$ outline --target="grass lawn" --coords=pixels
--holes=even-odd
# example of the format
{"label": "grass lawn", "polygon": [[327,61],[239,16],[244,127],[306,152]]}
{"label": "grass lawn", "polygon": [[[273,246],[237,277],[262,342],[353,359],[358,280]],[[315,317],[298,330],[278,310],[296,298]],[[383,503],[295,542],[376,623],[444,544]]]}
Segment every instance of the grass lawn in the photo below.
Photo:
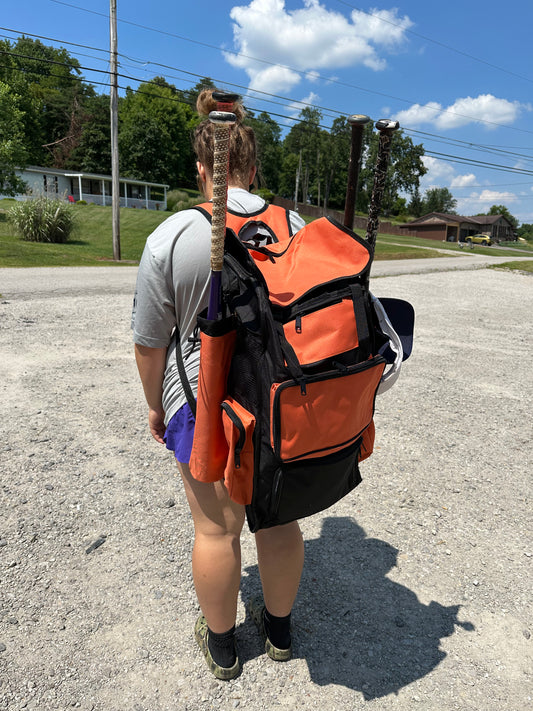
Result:
{"label": "grass lawn", "polygon": [[375,255],[374,257],[376,261],[383,260],[394,260],[409,259],[432,258],[444,257],[446,255],[433,249],[426,244],[421,247],[398,243],[404,238],[393,235],[379,234],[376,243]]}
{"label": "grass lawn", "polygon": [[[0,214],[0,245],[0,267],[56,266],[127,265],[136,264],[140,258],[147,236],[172,213],[126,208],[120,208],[120,241],[122,262],[118,263],[113,261],[112,229],[112,208],[89,204],[87,205],[73,205],[71,209],[76,213],[76,228],[72,236],[72,240],[64,244],[55,244],[26,242],[20,239],[6,220],[5,212]],[[0,210],[7,210],[13,203],[3,200],[0,204]]]}
{"label": "grass lawn", "polygon": [[[70,241],[64,244],[35,243],[22,241],[7,221],[6,211],[14,204],[11,200],[0,200],[0,267],[63,266],[127,265],[138,264],[147,236],[172,213],[128,208],[120,208],[120,230],[121,262],[113,261],[112,234],[112,208],[91,204],[70,206],[76,216],[76,228]],[[445,256],[439,250],[448,250],[456,253],[505,255],[510,254],[494,247],[460,250],[455,244],[430,241],[420,238],[380,234],[377,241],[375,260],[434,258]]]}
{"label": "grass lawn", "polygon": [[498,269],[511,270],[523,272],[533,273],[533,261],[527,261],[512,261],[503,263],[496,265],[490,265],[490,268],[494,269]]}

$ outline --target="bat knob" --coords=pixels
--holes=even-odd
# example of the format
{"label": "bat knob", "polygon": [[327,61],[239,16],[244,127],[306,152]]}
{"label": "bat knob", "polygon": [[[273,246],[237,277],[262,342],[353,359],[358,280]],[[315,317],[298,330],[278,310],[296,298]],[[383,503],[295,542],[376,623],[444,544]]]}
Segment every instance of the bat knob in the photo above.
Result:
{"label": "bat knob", "polygon": [[348,117],[348,123],[352,126],[363,126],[370,122],[370,117],[365,115],[354,114]]}
{"label": "bat knob", "polygon": [[397,130],[400,126],[399,122],[394,120],[386,119],[381,119],[376,122],[376,129],[380,131],[393,131]]}
{"label": "bat knob", "polygon": [[235,114],[231,112],[225,111],[211,111],[209,114],[209,118],[210,122],[215,124],[222,125],[226,125],[231,126],[236,122],[237,118]]}

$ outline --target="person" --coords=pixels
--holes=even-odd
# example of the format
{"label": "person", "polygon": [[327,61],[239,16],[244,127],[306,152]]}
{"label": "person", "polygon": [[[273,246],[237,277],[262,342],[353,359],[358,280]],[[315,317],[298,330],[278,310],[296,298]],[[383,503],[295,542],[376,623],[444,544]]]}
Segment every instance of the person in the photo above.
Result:
{"label": "person", "polygon": [[[148,407],[148,424],[152,436],[174,453],[194,523],[194,543],[192,557],[193,580],[201,612],[195,627],[195,637],[213,674],[220,679],[233,679],[241,670],[235,639],[235,627],[241,576],[240,538],[245,518],[245,507],[232,501],[222,481],[203,483],[194,479],[188,466],[194,430],[194,417],[187,402],[177,369],[175,347],[182,349],[186,372],[195,396],[198,390],[199,344],[192,338],[197,316],[208,304],[210,273],[210,223],[199,210],[189,209],[171,215],[148,237],[139,266],[132,317],[135,357]],[[298,589],[304,561],[304,545],[299,525],[297,521],[285,525],[257,531],[255,539],[263,596],[248,601],[247,607],[263,638],[266,653],[274,660],[283,661],[291,657],[290,615]],[[256,176],[256,144],[253,130],[243,123],[244,109],[238,101],[234,109],[238,121],[231,129],[227,209],[242,215],[254,214],[266,205],[262,198],[248,191]],[[211,90],[203,90],[197,99],[197,111],[204,119],[196,128],[193,140],[199,181],[206,199],[211,200],[213,188],[214,130],[206,116],[217,107]],[[296,213],[289,213],[294,233],[305,224]]]}

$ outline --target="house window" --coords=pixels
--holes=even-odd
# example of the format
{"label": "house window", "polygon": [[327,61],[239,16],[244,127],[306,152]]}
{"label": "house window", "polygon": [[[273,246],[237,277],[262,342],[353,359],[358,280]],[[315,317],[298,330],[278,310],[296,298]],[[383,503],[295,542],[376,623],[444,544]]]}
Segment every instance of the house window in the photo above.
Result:
{"label": "house window", "polygon": [[52,176],[49,180],[46,174],[43,174],[43,187],[44,193],[49,193],[58,194],[58,176]]}

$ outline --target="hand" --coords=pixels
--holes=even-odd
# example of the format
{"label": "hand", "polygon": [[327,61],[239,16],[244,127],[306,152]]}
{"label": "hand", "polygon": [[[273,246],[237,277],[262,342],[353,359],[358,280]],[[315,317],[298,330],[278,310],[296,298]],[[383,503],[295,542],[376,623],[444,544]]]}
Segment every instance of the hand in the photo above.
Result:
{"label": "hand", "polygon": [[156,410],[150,408],[148,417],[149,423],[149,428],[152,435],[157,442],[164,444],[163,434],[164,436],[166,429],[164,422],[164,418],[165,414],[162,409]]}

